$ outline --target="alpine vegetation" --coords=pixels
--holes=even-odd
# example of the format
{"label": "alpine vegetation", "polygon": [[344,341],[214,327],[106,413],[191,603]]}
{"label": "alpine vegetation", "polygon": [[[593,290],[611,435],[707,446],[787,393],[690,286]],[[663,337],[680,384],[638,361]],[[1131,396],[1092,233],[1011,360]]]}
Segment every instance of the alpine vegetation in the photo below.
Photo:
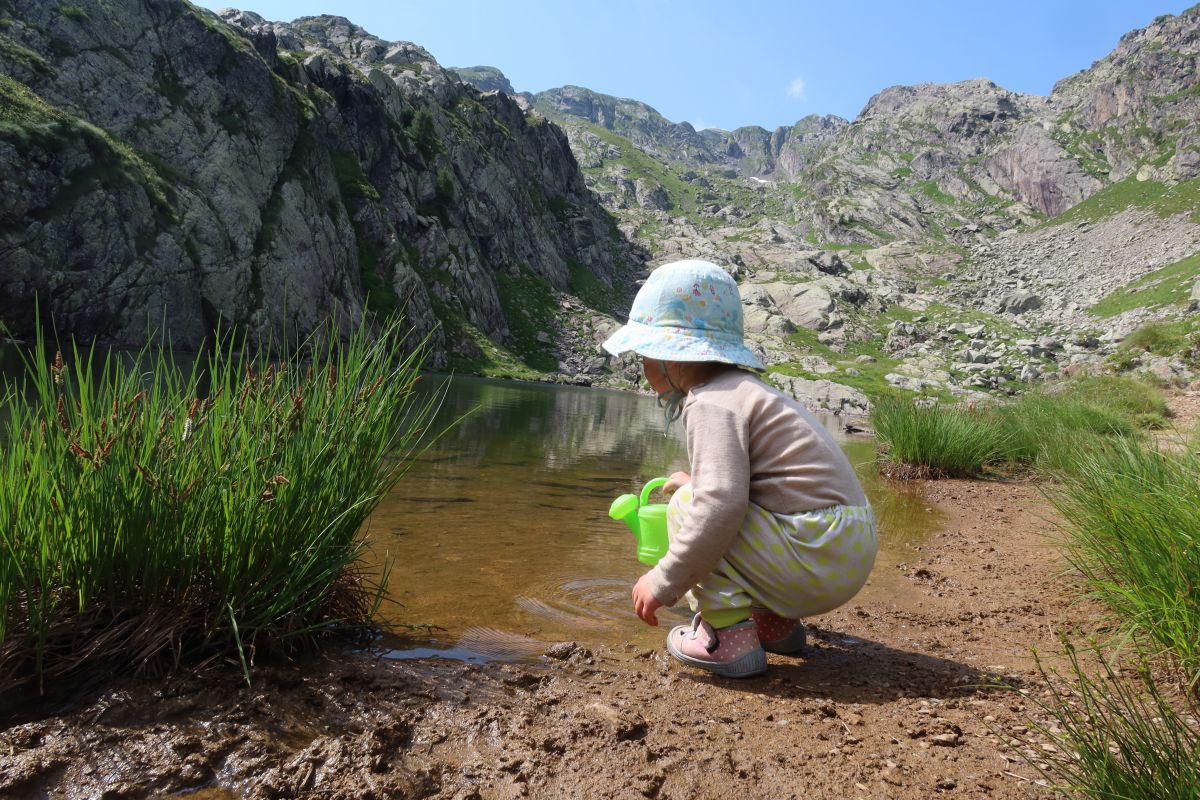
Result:
{"label": "alpine vegetation", "polygon": [[51,351],[41,336],[27,357],[24,385],[10,386],[0,402],[5,431],[0,442],[0,687],[3,696],[69,686],[102,672],[162,670],[180,662],[234,657],[248,674],[256,652],[295,648],[333,630],[366,632],[378,605],[380,580],[358,561],[365,545],[359,529],[383,496],[405,474],[422,445],[440,394],[415,392],[425,345],[408,343],[397,322],[373,338],[363,326],[345,342],[338,341],[332,325],[280,361],[239,353],[228,341],[186,369],[160,343],[131,356],[71,346],[67,355]]}

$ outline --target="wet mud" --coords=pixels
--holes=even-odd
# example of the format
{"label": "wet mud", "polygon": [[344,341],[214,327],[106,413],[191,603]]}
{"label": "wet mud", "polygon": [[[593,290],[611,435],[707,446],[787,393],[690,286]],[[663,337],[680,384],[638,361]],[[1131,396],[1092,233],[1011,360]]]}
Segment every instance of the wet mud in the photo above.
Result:
{"label": "wet mud", "polygon": [[[1042,691],[1030,651],[1057,652],[1056,629],[1084,624],[1089,611],[1074,602],[1053,544],[1053,515],[1035,487],[1026,484],[949,481],[924,486],[922,502],[940,514],[939,528],[880,559],[868,591],[846,607],[811,621],[810,645],[800,657],[771,656],[768,676],[740,681],[721,680],[673,663],[658,644],[665,631],[642,631],[634,618],[596,619],[602,636],[554,642],[479,629],[466,653],[508,649],[515,661],[470,663],[417,652],[423,640],[391,648],[390,658],[361,653],[328,654],[289,665],[261,665],[250,688],[233,664],[190,676],[111,687],[66,709],[12,722],[0,731],[0,797],[11,798],[456,798],[807,798],[1050,797],[1038,773],[1037,694]],[[580,598],[615,591],[602,582],[574,588]]]}

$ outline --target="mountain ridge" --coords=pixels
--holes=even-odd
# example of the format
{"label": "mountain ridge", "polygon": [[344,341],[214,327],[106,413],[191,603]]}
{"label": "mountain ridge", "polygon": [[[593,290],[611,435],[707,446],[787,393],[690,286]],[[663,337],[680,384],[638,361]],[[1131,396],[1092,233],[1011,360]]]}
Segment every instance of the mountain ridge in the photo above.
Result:
{"label": "mountain ridge", "polygon": [[[836,392],[894,390],[969,397],[1114,358],[1122,335],[1153,318],[1179,319],[1200,266],[1200,153],[1196,69],[1200,6],[1127,35],[1113,53],[1039,97],[1009,91],[986,79],[883,88],[852,121],[813,114],[772,131],[752,125],[724,131],[671,122],[645,103],[573,87],[519,94],[496,67],[444,68],[419,44],[378,38],[341,16],[304,17],[287,24],[233,9],[210,15],[178,0],[149,0],[136,7],[82,0],[74,14],[56,14],[37,0],[0,0],[0,178],[15,189],[0,201],[0,319],[19,331],[30,327],[35,296],[65,332],[135,346],[166,308],[177,345],[195,346],[226,324],[259,343],[304,335],[336,308],[344,325],[404,310],[417,335],[430,337],[434,365],[508,376],[630,386],[637,364],[603,355],[597,345],[618,325],[638,280],[657,262],[695,256],[726,265],[742,283],[748,338],[796,394],[815,380],[823,403],[866,405],[865,396]],[[1149,354],[1138,363],[1172,380],[1183,374],[1170,357]]]}

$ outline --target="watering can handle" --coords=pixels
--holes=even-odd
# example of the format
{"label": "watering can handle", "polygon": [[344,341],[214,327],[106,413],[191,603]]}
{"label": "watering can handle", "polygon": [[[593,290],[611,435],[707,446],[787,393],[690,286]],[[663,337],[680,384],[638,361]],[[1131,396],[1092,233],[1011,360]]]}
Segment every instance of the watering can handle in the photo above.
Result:
{"label": "watering can handle", "polygon": [[640,506],[644,506],[648,504],[650,494],[653,490],[667,484],[668,478],[664,477],[659,477],[651,480],[645,484],[640,496]]}

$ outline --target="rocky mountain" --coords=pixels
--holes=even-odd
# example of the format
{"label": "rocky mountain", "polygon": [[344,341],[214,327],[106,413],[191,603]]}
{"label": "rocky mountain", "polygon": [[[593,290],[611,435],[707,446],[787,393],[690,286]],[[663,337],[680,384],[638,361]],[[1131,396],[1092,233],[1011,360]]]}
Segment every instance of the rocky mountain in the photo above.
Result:
{"label": "rocky mountain", "polygon": [[711,165],[733,169],[742,174],[754,176],[770,175],[797,176],[821,148],[847,121],[835,116],[809,116],[792,126],[769,131],[757,126],[747,126],[728,132],[715,129],[696,130],[689,122],[672,123],[647,104],[635,100],[613,97],[575,86],[568,86],[531,95],[527,93],[521,96],[532,108],[554,121],[569,127],[581,120],[622,136],[648,155],[687,167]]}
{"label": "rocky mountain", "polygon": [[[524,97],[529,105],[564,126],[595,134],[595,126],[622,137],[643,153],[684,170],[720,168],[719,175],[766,178],[793,187],[792,217],[819,242],[880,244],[895,238],[940,240],[956,228],[971,224],[998,231],[1056,216],[1106,186],[1136,173],[1159,180],[1186,180],[1200,174],[1196,127],[1200,112],[1200,95],[1196,92],[1197,8],[1176,16],[1164,16],[1122,38],[1112,54],[1076,75],[1058,82],[1049,98],[1011,92],[983,79],[944,85],[895,86],[875,94],[852,124],[835,117],[809,116],[790,128],[695,131],[689,123],[671,123],[646,104],[570,86]],[[574,135],[575,150],[590,158],[588,137]]]}
{"label": "rocky mountain", "polygon": [[775,381],[817,404],[861,409],[868,395],[895,389],[939,396],[971,396],[1117,360],[1178,382],[1195,370],[1170,352],[1129,353],[1121,338],[1149,320],[1186,320],[1190,301],[1200,304],[1200,84],[1197,79],[1200,6],[1125,35],[1111,54],[1040,97],[1009,91],[987,80],[891,87],[876,94],[853,121],[815,114],[773,131],[751,126],[723,132],[669,121],[647,104],[569,86],[536,94],[518,93],[495,67],[443,69],[417,44],[383,41],[338,16],[271,22],[246,11],[211,15],[180,0],[55,5],[33,0],[0,2],[0,247],[0,320],[19,331],[30,326],[35,298],[63,330],[131,345],[164,319],[178,345],[193,346],[224,324],[261,341],[305,334],[332,308],[348,326],[366,314],[404,313],[434,344],[437,363],[493,374],[630,385],[636,365],[605,358],[596,345],[615,327],[647,263],[698,256],[729,266],[742,284],[749,337],[773,367]]}
{"label": "rocky mountain", "polygon": [[[1200,93],[1196,67],[1200,6],[1125,35],[1111,55],[1057,85],[1049,97],[1020,94],[986,80],[890,87],[873,96],[853,122],[815,115],[773,132],[757,128],[695,131],[688,123],[671,123],[646,104],[571,87],[518,97],[529,109],[562,125],[593,191],[656,260],[699,256],[730,265],[742,282],[749,330],[788,386],[805,386],[815,402],[861,405],[866,399],[849,386],[876,392],[887,386],[932,393],[991,391],[1066,369],[1082,369],[1116,357],[1123,335],[1151,320],[1180,318],[1200,286],[1200,186],[1196,134]],[[1194,373],[1169,356],[1145,354],[1136,362],[1168,381]]]}
{"label": "rocky mountain", "polygon": [[507,77],[497,68],[486,66],[477,66],[465,68],[449,68],[460,80],[473,86],[481,92],[491,92],[496,91],[511,95],[516,93]]}
{"label": "rocky mountain", "polygon": [[125,346],[142,342],[151,326],[166,326],[176,346],[193,348],[222,325],[258,341],[303,336],[332,311],[349,327],[365,313],[404,310],[419,336],[432,336],[437,363],[507,361],[516,369],[556,370],[556,353],[538,338],[570,339],[559,299],[581,291],[601,307],[623,294],[632,253],[586,185],[561,130],[527,114],[506,93],[481,93],[464,84],[415,44],[383,41],[340,17],[319,17],[274,24],[248,12],[226,11],[219,17],[180,0],[137,2],[0,0],[0,310],[0,319],[18,333],[30,327],[36,303],[65,332]]}

